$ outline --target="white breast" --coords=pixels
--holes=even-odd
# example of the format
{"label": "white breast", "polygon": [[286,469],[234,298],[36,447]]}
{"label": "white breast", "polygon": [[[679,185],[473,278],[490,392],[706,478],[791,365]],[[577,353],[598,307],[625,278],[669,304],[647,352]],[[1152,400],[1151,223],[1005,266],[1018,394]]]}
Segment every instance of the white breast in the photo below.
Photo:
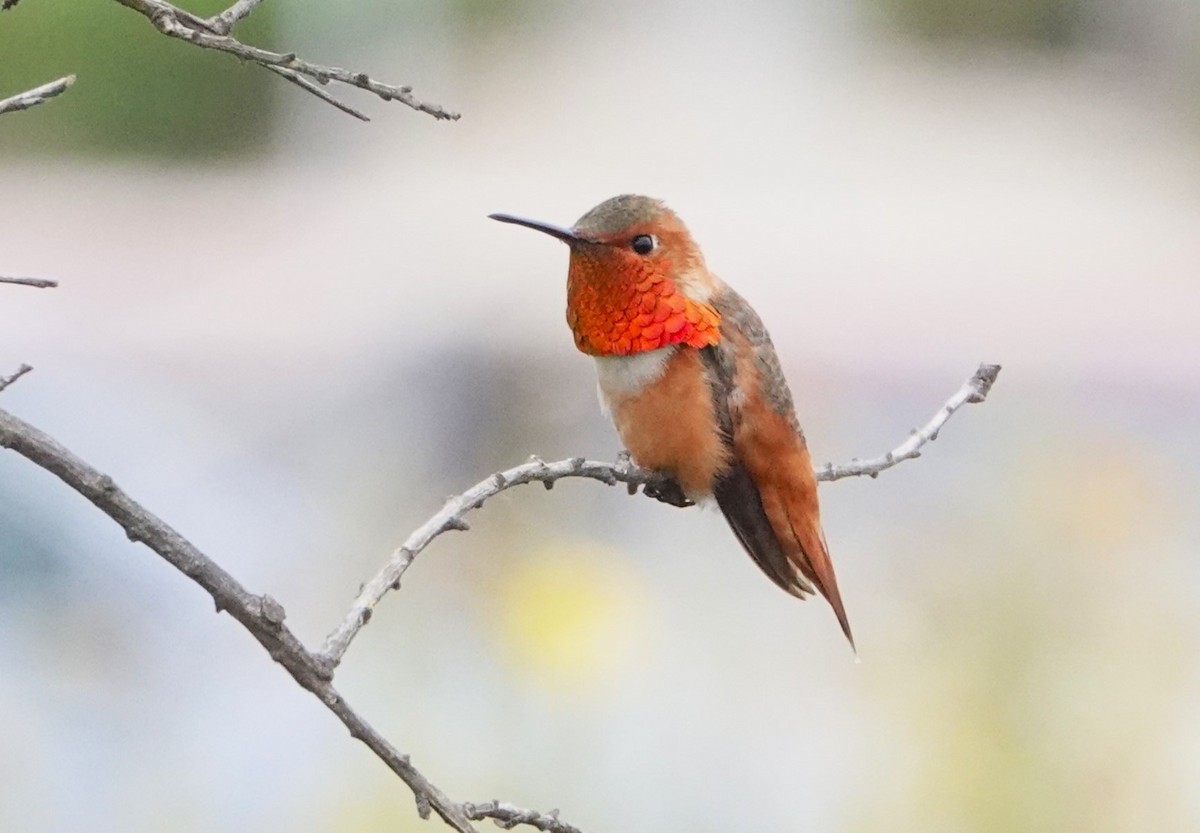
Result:
{"label": "white breast", "polygon": [[676,349],[675,345],[626,356],[593,356],[596,365],[600,403],[606,414],[610,413],[613,403],[620,400],[637,394],[649,384],[655,382],[663,375],[669,359]]}

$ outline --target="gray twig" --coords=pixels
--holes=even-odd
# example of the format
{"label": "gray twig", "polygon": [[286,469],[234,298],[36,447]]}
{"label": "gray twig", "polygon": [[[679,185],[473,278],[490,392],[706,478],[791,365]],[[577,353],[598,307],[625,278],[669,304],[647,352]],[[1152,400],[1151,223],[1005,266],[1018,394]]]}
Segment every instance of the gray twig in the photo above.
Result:
{"label": "gray twig", "polygon": [[228,35],[237,23],[249,15],[264,0],[238,0],[234,4],[219,14],[209,18],[207,22],[214,32],[224,35]]}
{"label": "gray twig", "polygon": [[[375,80],[365,73],[312,63],[299,58],[293,53],[276,53],[245,44],[228,35],[234,24],[256,7],[261,0],[240,0],[220,14],[208,19],[199,18],[164,0],[115,0],[121,4],[143,15],[163,34],[186,41],[200,47],[228,53],[261,66],[286,71],[280,73],[295,83],[300,75],[321,86],[333,81],[366,90],[386,101],[394,100],[439,119],[457,120],[460,114],[445,110],[441,106],[421,101],[412,95],[411,87],[390,85]],[[362,117],[327,94],[321,95],[313,84],[298,84],[305,90],[357,117]]]}
{"label": "gray twig", "polygon": [[[322,652],[310,652],[285,624],[285,609],[270,596],[253,594],[180,534],[125,494],[108,476],[96,470],[42,432],[0,408],[0,447],[11,449],[56,476],[120,525],[131,541],[145,544],[210,594],[218,612],[228,611],[304,689],[316,696],[346,726],[352,736],[368,746],[413,792],[422,818],[434,812],[459,833],[478,833],[471,821],[489,818],[505,829],[525,824],[547,833],[580,833],[577,829],[557,819],[557,810],[544,814],[495,801],[477,805],[455,803],[418,772],[408,760],[348,705],[332,683],[334,671],[357,632],[366,624],[373,609],[389,589],[395,589],[412,559],[442,532],[467,529],[463,516],[493,495],[517,485],[538,481],[548,488],[563,477],[587,477],[611,485],[621,482],[635,488],[662,483],[662,475],[631,465],[626,457],[610,464],[575,458],[548,464],[534,456],[528,463],[491,476],[461,495],[451,498],[442,510],[409,537],[375,578],[365,586],[345,621],[327,639]],[[902,445],[877,460],[820,468],[815,474],[824,481],[865,474],[872,476],[918,454],[962,404],[983,402],[1001,369],[996,365],[984,365],[940,410],[931,421]],[[30,369],[23,364],[15,374],[0,381],[0,391]]]}
{"label": "gray twig", "polygon": [[558,819],[558,810],[553,810],[544,814],[496,801],[478,804],[466,803],[462,805],[464,813],[472,820],[481,820],[487,818],[494,820],[498,826],[504,829],[510,829],[518,825],[528,825],[547,833],[581,833],[579,829]]}
{"label": "gray twig", "polygon": [[34,369],[27,364],[21,364],[16,371],[7,376],[0,376],[0,393],[23,376]]}
{"label": "gray twig", "polygon": [[330,104],[336,108],[364,122],[370,122],[369,117],[339,100],[319,85],[289,69],[280,66],[268,65],[265,68],[283,77],[289,81]]}
{"label": "gray twig", "polygon": [[51,288],[59,286],[56,281],[45,279],[18,277],[6,277],[0,276],[0,283],[21,285],[39,288]]}
{"label": "gray twig", "polygon": [[[590,478],[611,485],[626,483],[632,495],[639,487],[653,486],[664,481],[662,474],[632,465],[624,454],[614,465],[579,457],[548,463],[535,456],[526,463],[488,477],[461,494],[449,498],[442,508],[408,537],[376,575],[364,585],[341,623],[327,636],[320,657],[331,668],[337,666],[357,634],[371,619],[374,609],[389,591],[399,589],[402,577],[417,555],[439,536],[448,531],[466,529],[465,514],[481,507],[486,500],[512,487],[539,481],[549,489],[557,480],[568,477]],[[905,460],[918,457],[920,448],[934,439],[945,422],[964,404],[984,401],[1000,370],[1000,365],[984,365],[953,395],[924,428],[915,430],[910,438],[892,451],[878,458],[841,465],[828,464],[814,470],[818,481],[831,481],[854,476],[873,477]]]}
{"label": "gray twig", "polygon": [[0,115],[5,113],[28,109],[41,104],[66,91],[76,81],[76,76],[72,74],[0,101]]}
{"label": "gray twig", "polygon": [[840,465],[828,463],[816,471],[817,480],[830,481],[853,476],[868,476],[874,479],[882,472],[906,460],[918,458],[924,445],[936,439],[940,430],[955,412],[964,405],[984,402],[1001,369],[1000,365],[981,364],[974,375],[962,386],[923,427],[913,430],[907,440],[883,455],[866,461],[855,460],[849,463]]}

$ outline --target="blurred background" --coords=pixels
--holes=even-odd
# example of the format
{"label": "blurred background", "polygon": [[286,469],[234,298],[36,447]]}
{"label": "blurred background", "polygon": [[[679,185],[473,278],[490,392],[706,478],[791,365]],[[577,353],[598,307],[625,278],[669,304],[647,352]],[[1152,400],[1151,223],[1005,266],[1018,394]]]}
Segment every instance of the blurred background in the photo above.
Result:
{"label": "blurred background", "polygon": [[[1200,525],[1194,464],[1200,453],[1200,6],[1192,0],[808,0],[804,2],[266,2],[237,32],[245,41],[374,74],[464,115],[450,124],[350,91],[342,95],[374,119],[363,125],[260,69],[165,38],[119,4],[27,1],[0,16],[0,98],[72,72],[79,82],[51,104],[0,119],[0,274],[57,278],[58,290],[0,287],[0,371],[35,366],[0,402],[96,465],[246,583],[281,600],[297,633],[315,646],[394,547],[452,494],[529,456],[613,458],[620,446],[597,408],[591,362],[575,351],[563,320],[566,249],[549,239],[485,219],[500,210],[568,224],[600,200],[630,190],[665,198],[690,225],[713,267],[757,306],[776,338],[816,460],[881,454],[923,423],[983,360],[1005,365],[990,401],[959,413],[922,457],[878,478],[822,486],[826,530],[861,652],[856,664],[824,602],[799,603],[776,590],[743,554],[717,512],[673,509],[585,480],[509,491],[422,555],[355,644],[338,676],[343,694],[452,798],[557,808],[583,831],[1187,831],[1200,829]],[[0,829],[15,831],[425,831],[406,789],[198,589],[57,481],[10,452],[0,461]],[[210,15],[224,3],[195,0],[188,9]]]}

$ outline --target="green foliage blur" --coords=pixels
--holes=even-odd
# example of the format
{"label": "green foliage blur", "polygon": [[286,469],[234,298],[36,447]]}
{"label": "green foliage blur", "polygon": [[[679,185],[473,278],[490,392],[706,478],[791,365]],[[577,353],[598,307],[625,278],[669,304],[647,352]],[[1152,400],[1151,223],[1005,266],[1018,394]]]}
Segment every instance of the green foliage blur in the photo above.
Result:
{"label": "green foliage blur", "polygon": [[[52,0],[27,0],[0,15],[0,99],[69,74],[77,74],[69,107],[39,107],[7,120],[0,134],[0,153],[39,152],[59,156],[207,160],[237,156],[255,156],[265,150],[277,109],[275,94],[281,80],[260,68],[242,64],[236,58],[164,37],[142,16],[113,2],[56,2]],[[272,4],[265,4],[238,26],[238,39],[270,49],[278,20]],[[228,4],[219,0],[194,0],[187,9],[203,17],[219,12]]]}
{"label": "green foliage blur", "polygon": [[932,40],[976,40],[1006,42],[1051,48],[1066,48],[1076,43],[1084,26],[1087,0],[869,0],[870,4],[877,6],[889,23]]}

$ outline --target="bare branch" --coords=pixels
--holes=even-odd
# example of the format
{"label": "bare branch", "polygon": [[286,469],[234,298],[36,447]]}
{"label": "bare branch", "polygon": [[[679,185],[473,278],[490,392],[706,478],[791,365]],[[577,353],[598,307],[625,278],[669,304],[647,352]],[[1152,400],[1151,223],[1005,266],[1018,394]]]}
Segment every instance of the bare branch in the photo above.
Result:
{"label": "bare branch", "polygon": [[587,460],[581,456],[548,464],[535,456],[527,463],[490,476],[461,494],[450,498],[439,512],[411,534],[401,546],[394,550],[388,562],[362,589],[341,625],[327,637],[320,657],[332,667],[336,667],[356,634],[370,619],[374,608],[389,590],[398,589],[403,575],[415,557],[438,536],[450,530],[465,531],[470,528],[462,517],[471,510],[480,508],[487,499],[512,487],[539,481],[549,490],[557,480],[566,477],[582,477],[598,480],[608,485],[624,482],[634,487],[663,480],[660,474],[622,462],[615,464]]}
{"label": "bare branch", "polygon": [[6,277],[0,276],[0,283],[21,285],[39,288],[53,288],[59,286],[56,281],[46,279],[15,277]]}
{"label": "bare branch", "polygon": [[847,464],[839,465],[828,463],[816,471],[818,480],[830,481],[853,476],[868,476],[874,479],[882,472],[906,460],[919,457],[921,448],[936,439],[940,430],[955,412],[964,405],[984,402],[1001,369],[999,365],[981,364],[976,372],[942,407],[926,425],[918,429],[913,429],[909,438],[894,449],[881,456],[866,461],[854,460]]}
{"label": "bare branch", "polygon": [[224,35],[228,35],[237,23],[249,15],[264,0],[239,0],[220,14],[208,19],[208,23],[214,32]]}
{"label": "bare branch", "polygon": [[26,364],[21,364],[15,372],[7,376],[0,376],[0,393],[14,383],[27,373],[31,372],[33,368]]}
{"label": "bare branch", "polygon": [[[442,509],[411,534],[393,553],[382,569],[364,585],[341,624],[326,639],[320,657],[331,669],[337,666],[357,634],[370,620],[375,607],[389,591],[399,589],[403,575],[417,555],[436,538],[447,531],[469,529],[464,517],[470,511],[480,508],[487,499],[512,487],[539,481],[549,490],[557,480],[567,477],[591,478],[612,486],[621,481],[628,485],[632,495],[640,484],[645,489],[661,486],[666,480],[661,474],[630,464],[626,456],[613,465],[579,457],[548,463],[534,456],[527,463],[493,475],[447,501]],[[1000,370],[1000,366],[982,364],[976,372],[947,402],[924,428],[915,430],[912,437],[894,450],[874,460],[853,462],[839,466],[830,463],[814,470],[818,481],[832,481],[846,477],[867,475],[873,477],[904,460],[918,457],[920,448],[936,438],[941,427],[963,404],[983,402]]]}
{"label": "bare branch", "polygon": [[557,809],[544,814],[516,807],[510,804],[492,801],[480,804],[465,803],[462,810],[471,820],[493,819],[501,828],[510,829],[518,825],[528,825],[547,833],[582,833],[577,828],[559,820]]}
{"label": "bare branch", "polygon": [[289,69],[277,66],[266,66],[265,68],[276,73],[310,93],[325,101],[340,110],[364,122],[370,122],[369,117],[337,99],[317,84]]}
{"label": "bare branch", "polygon": [[76,76],[72,74],[0,101],[0,115],[30,108],[43,103],[67,90],[76,81]]}
{"label": "bare branch", "polygon": [[[658,488],[669,482],[659,474],[631,465],[627,458],[611,464],[573,458],[549,464],[537,459],[493,476],[451,500],[396,551],[380,573],[365,586],[344,622],[328,637],[321,653],[310,652],[285,624],[285,609],[270,596],[253,594],[186,539],[119,489],[111,478],[94,469],[36,428],[0,409],[0,447],[10,448],[61,479],[120,525],[132,541],[143,543],[211,594],[218,612],[228,611],[302,687],[312,693],[413,791],[419,814],[424,818],[435,812],[458,833],[478,833],[471,821],[489,818],[505,828],[526,824],[546,833],[580,833],[557,818],[557,810],[544,814],[495,801],[477,805],[454,803],[413,767],[409,761],[352,709],[332,684],[333,673],[354,637],[369,620],[374,607],[390,589],[398,588],[402,575],[417,554],[435,538],[448,530],[467,530],[465,514],[482,506],[486,499],[513,486],[538,481],[548,489],[563,477],[586,477],[611,485],[625,482],[633,493],[638,486]],[[875,475],[905,459],[913,459],[962,405],[984,401],[999,371],[999,366],[984,365],[939,411],[930,422],[899,447],[878,460],[819,468],[815,474],[822,481],[857,475]],[[0,391],[29,370],[24,364],[15,374],[0,381]]]}
{"label": "bare branch", "polygon": [[285,611],[271,596],[253,594],[176,531],[129,497],[106,475],[100,473],[43,432],[0,409],[0,447],[9,448],[61,479],[121,526],[131,541],[142,542],[210,594],[218,612],[228,611],[302,687],[314,695],[348,727],[351,736],[361,741],[410,787],[418,800],[418,807],[435,812],[458,833],[479,833],[460,807],[421,775],[404,756],[355,712],[332,685],[332,669],[311,654],[284,623]]}
{"label": "bare branch", "polygon": [[[314,64],[298,58],[295,53],[277,53],[244,44],[228,34],[234,23],[253,9],[259,3],[248,0],[240,0],[220,15],[210,19],[201,19],[163,0],[115,0],[121,4],[143,15],[163,34],[186,41],[200,47],[224,52],[265,67],[283,69],[323,86],[332,81],[366,90],[386,101],[394,100],[439,119],[457,120],[460,116],[437,105],[420,101],[413,96],[409,86],[395,86],[376,81],[366,74],[337,67]],[[312,86],[300,84],[303,88],[330,103],[334,103],[330,96],[317,94]],[[229,28],[224,26],[225,15],[229,15]],[[344,105],[338,109],[348,110]]]}

